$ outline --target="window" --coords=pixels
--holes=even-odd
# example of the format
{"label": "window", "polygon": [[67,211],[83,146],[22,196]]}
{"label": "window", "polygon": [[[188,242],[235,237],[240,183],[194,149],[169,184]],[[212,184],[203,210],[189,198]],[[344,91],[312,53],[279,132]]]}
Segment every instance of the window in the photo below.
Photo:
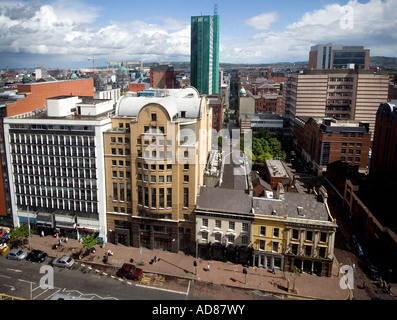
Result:
{"label": "window", "polygon": [[242,231],[247,232],[249,231],[249,224],[247,223],[242,223]]}
{"label": "window", "polygon": [[273,237],[274,237],[278,238],[279,236],[279,228],[273,228]]}
{"label": "window", "polygon": [[184,158],[188,158],[189,156],[189,151],[184,151]]}
{"label": "window", "polygon": [[241,243],[244,245],[248,245],[249,243],[249,237],[247,235],[243,235],[241,239]]}
{"label": "window", "polygon": [[223,236],[219,233],[218,233],[216,234],[215,235],[215,242],[221,242],[221,236]]}
{"label": "window", "polygon": [[172,181],[172,175],[167,175],[167,183],[171,183]]}
{"label": "window", "polygon": [[260,235],[262,236],[266,236],[266,227],[264,226],[260,226]]}
{"label": "window", "polygon": [[144,206],[148,207],[149,205],[149,192],[147,187],[144,187]]}
{"label": "window", "polygon": [[115,137],[111,137],[111,143],[115,143],[116,142],[116,138]]}
{"label": "window", "polygon": [[167,208],[171,208],[172,206],[172,188],[167,188]]}
{"label": "window", "polygon": [[265,250],[266,248],[266,240],[259,240],[259,249],[261,250]]}
{"label": "window", "polygon": [[215,228],[219,228],[220,230],[221,226],[222,221],[220,220],[215,220]]}
{"label": "window", "polygon": [[151,183],[156,183],[156,176],[151,176]]}
{"label": "window", "polygon": [[229,230],[235,230],[235,222],[233,221],[229,221]]}
{"label": "window", "polygon": [[312,246],[310,246],[306,245],[305,248],[305,255],[307,256],[311,256],[312,254]]}
{"label": "window", "polygon": [[164,209],[164,188],[160,188],[159,191],[159,208]]}
{"label": "window", "polygon": [[208,219],[207,218],[203,218],[202,221],[202,225],[206,227],[208,227]]}
{"label": "window", "polygon": [[202,232],[202,240],[207,241],[208,241],[208,232]]}
{"label": "window", "polygon": [[181,111],[181,118],[185,118],[186,116],[186,111]]}
{"label": "window", "polygon": [[325,232],[321,232],[320,235],[320,241],[322,242],[326,242],[327,240],[327,233]]}
{"label": "window", "polygon": [[311,231],[306,231],[306,240],[311,241],[313,240],[313,232]]}
{"label": "window", "polygon": [[156,165],[155,164],[151,164],[151,171],[155,171],[156,169]]}
{"label": "window", "polygon": [[151,206],[152,208],[156,208],[157,205],[156,200],[156,188],[152,188],[151,191]]}
{"label": "window", "polygon": [[324,258],[326,258],[326,249],[328,248],[324,247],[320,247],[319,250],[319,257]]}
{"label": "window", "polygon": [[299,230],[297,229],[293,229],[292,232],[292,239],[299,239]]}
{"label": "window", "polygon": [[151,121],[157,121],[157,115],[154,113],[152,113],[151,116]]}
{"label": "window", "polygon": [[184,164],[184,170],[189,170],[189,164]]}
{"label": "window", "polygon": [[164,176],[159,176],[159,183],[164,183]]}
{"label": "window", "polygon": [[230,243],[234,243],[235,239],[235,236],[231,234],[227,235],[227,241]]}
{"label": "window", "polygon": [[113,200],[117,201],[118,199],[118,188],[117,183],[113,183]]}
{"label": "window", "polygon": [[188,175],[184,175],[184,181],[185,183],[189,182],[189,176]]}
{"label": "window", "polygon": [[143,197],[142,186],[138,186],[138,204],[141,205],[143,204]]}
{"label": "window", "polygon": [[360,157],[355,157],[355,162],[358,163],[360,162]]}
{"label": "window", "polygon": [[189,206],[189,190],[188,188],[184,188],[183,201],[183,206],[184,208],[188,208]]}
{"label": "window", "polygon": [[274,252],[278,252],[279,250],[279,242],[275,241],[273,241],[272,244],[272,251]]}

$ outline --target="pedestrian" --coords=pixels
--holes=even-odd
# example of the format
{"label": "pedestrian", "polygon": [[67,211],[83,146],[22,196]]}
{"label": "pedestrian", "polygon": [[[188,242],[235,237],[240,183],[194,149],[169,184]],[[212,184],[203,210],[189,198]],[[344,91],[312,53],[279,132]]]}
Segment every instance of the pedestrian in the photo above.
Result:
{"label": "pedestrian", "polygon": [[59,239],[59,246],[62,246],[62,239]]}
{"label": "pedestrian", "polygon": [[42,229],[41,233],[41,237],[44,237],[44,231]]}
{"label": "pedestrian", "polygon": [[65,243],[69,242],[68,241],[68,237],[65,238]]}
{"label": "pedestrian", "polygon": [[155,264],[157,259],[156,254],[153,259],[153,264]]}
{"label": "pedestrian", "polygon": [[210,264],[208,264],[207,269],[207,271],[210,271]]}

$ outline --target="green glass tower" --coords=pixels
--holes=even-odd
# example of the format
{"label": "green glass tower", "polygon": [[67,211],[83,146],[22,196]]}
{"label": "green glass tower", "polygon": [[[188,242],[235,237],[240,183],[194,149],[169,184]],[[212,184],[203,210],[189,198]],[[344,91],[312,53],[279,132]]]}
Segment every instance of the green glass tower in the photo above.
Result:
{"label": "green glass tower", "polygon": [[191,85],[197,89],[201,94],[214,94],[219,93],[219,18],[218,14],[213,16],[195,16],[191,17]]}

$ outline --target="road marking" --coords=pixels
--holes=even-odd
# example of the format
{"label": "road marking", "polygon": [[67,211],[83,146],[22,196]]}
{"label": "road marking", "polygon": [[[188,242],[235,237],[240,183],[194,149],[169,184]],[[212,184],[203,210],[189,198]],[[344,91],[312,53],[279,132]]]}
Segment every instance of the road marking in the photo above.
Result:
{"label": "road marking", "polygon": [[15,269],[7,268],[6,270],[12,271],[20,273],[24,271],[17,269]]}
{"label": "road marking", "polygon": [[0,277],[11,279],[11,277],[3,275],[0,275]]}

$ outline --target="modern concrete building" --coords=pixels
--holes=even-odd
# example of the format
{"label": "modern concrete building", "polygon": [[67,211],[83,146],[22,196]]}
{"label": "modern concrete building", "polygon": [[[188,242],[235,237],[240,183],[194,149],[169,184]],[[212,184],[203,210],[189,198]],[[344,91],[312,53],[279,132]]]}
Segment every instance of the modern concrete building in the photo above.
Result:
{"label": "modern concrete building", "polygon": [[183,89],[151,90],[139,92],[135,96],[128,94],[122,97],[117,104],[115,114],[112,118],[112,129],[104,134],[106,178],[107,221],[110,241],[136,247],[144,246],[153,249],[161,249],[173,251],[194,249],[195,221],[194,210],[199,189],[203,184],[203,177],[211,145],[212,113],[205,98],[195,88],[189,87]]}
{"label": "modern concrete building", "polygon": [[219,93],[219,18],[218,14],[213,16],[191,16],[191,60],[190,64],[191,72],[191,86],[195,87],[202,94],[215,94]]}
{"label": "modern concrete building", "polygon": [[0,96],[0,112],[1,122],[0,126],[1,156],[1,160],[3,164],[0,168],[0,176],[2,183],[0,183],[0,215],[11,217],[12,214],[11,209],[10,194],[8,184],[9,179],[5,170],[7,162],[5,152],[3,132],[3,118],[9,116],[14,116],[46,107],[46,99],[52,97],[63,95],[93,96],[94,92],[93,79],[83,79],[71,81],[57,81],[34,83],[18,84],[15,91],[7,95]]}
{"label": "modern concrete building", "polygon": [[362,46],[345,46],[338,44],[331,43],[327,44],[319,44],[312,47],[309,56],[309,69],[342,69],[347,68],[352,64],[356,66],[360,69],[369,70],[370,50],[366,49]]}
{"label": "modern concrete building", "polygon": [[387,101],[388,95],[389,79],[388,75],[376,74],[369,70],[337,69],[339,70],[308,70],[302,73],[289,74],[286,80],[284,92],[285,108],[285,117],[289,125],[288,133],[292,136],[293,123],[296,116],[310,116],[316,118],[334,118],[342,120],[354,120],[369,123],[371,132],[373,132],[377,111],[380,103]]}
{"label": "modern concrete building", "polygon": [[80,97],[67,95],[47,99],[47,108],[5,118],[4,123],[5,143],[11,200],[14,226],[19,226],[20,222],[29,222],[35,227],[51,234],[57,229],[62,235],[73,237],[80,237],[96,231],[102,239],[106,241],[106,219],[105,174],[103,146],[103,132],[110,129],[110,119],[108,115],[113,109],[113,100],[97,100],[90,97]]}
{"label": "modern concrete building", "polygon": [[241,134],[244,134],[250,130],[253,132],[258,132],[262,128],[267,130],[271,133],[278,133],[276,132],[282,133],[283,131],[284,120],[280,115],[274,114],[254,114],[242,113],[240,119],[240,130]]}

